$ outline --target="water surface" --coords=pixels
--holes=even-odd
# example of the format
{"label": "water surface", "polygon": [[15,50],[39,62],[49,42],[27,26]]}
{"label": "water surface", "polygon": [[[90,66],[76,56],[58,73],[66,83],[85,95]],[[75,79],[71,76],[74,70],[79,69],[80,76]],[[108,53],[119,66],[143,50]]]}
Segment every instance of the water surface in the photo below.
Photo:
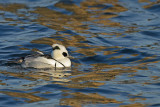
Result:
{"label": "water surface", "polygon": [[[160,55],[159,57],[160,49],[160,4],[159,0],[87,0],[13,0],[1,1],[0,2],[0,86],[0,105],[4,107],[12,106],[21,107],[35,106],[36,107],[48,107],[52,106],[57,107],[88,107],[92,106],[99,107],[127,107],[131,106],[144,107],[142,106],[156,107],[160,106],[160,91],[159,73],[160,67]],[[72,60],[72,69],[70,70],[38,69],[24,69],[17,65],[8,63],[8,61],[22,57],[32,53],[33,50],[37,49],[48,54],[51,52],[51,45],[54,43],[64,44],[69,51],[70,55],[74,57]]]}

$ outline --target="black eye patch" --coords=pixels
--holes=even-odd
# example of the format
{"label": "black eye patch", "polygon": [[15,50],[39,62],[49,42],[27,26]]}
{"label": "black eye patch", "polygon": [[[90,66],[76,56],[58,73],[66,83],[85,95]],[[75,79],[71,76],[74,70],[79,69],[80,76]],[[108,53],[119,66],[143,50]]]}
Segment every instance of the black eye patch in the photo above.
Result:
{"label": "black eye patch", "polygon": [[60,50],[61,49],[57,46],[53,47],[53,50],[57,50],[56,49]]}
{"label": "black eye patch", "polygon": [[67,55],[67,54],[68,53],[64,52],[62,53],[65,58]]}

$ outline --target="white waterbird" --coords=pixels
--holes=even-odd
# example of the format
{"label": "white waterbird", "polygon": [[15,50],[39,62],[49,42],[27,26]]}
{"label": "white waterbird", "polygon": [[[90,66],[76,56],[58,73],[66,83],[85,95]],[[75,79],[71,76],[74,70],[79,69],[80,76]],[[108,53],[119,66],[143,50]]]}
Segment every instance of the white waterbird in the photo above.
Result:
{"label": "white waterbird", "polygon": [[59,44],[54,44],[52,45],[53,51],[52,50],[51,55],[45,55],[41,52],[37,52],[37,54],[31,55],[29,55],[24,58],[23,59],[22,63],[22,67],[27,68],[25,67],[40,68],[60,68],[71,67],[71,61],[70,61],[68,52],[64,46]]}

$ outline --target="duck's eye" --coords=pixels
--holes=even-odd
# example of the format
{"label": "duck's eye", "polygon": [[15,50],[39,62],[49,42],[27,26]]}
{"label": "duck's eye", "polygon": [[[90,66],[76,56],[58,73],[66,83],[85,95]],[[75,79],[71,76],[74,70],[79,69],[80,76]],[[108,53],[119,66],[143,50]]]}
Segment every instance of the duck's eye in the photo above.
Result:
{"label": "duck's eye", "polygon": [[59,50],[61,49],[57,46],[56,46],[52,48],[54,49],[53,50],[59,49]]}
{"label": "duck's eye", "polygon": [[67,53],[65,52],[62,53],[64,57],[67,57]]}

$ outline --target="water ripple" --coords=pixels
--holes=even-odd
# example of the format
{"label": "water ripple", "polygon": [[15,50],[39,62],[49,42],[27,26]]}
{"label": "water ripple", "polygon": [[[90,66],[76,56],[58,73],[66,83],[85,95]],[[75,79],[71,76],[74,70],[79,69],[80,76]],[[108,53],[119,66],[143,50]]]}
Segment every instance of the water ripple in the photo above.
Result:
{"label": "water ripple", "polygon": [[[97,0],[48,0],[42,1],[44,0],[8,0],[6,1],[0,1],[0,17],[1,21],[0,30],[0,93],[0,104],[4,107],[16,105],[16,107],[21,106],[25,107],[32,106],[56,106],[60,107],[67,106],[79,107],[86,106],[105,106],[118,106],[122,107],[129,106],[136,107],[149,106],[159,106],[159,78],[159,72],[160,68],[159,63],[160,59],[159,52],[160,41],[159,30],[160,26],[159,15],[159,0],[140,0],[136,1],[130,0],[114,0],[110,1],[102,0],[97,1]],[[65,45],[69,51],[69,54],[75,58],[72,59],[72,69],[57,70],[53,69],[23,69],[19,64],[13,63],[13,60],[30,54],[35,50],[39,50],[48,54],[52,51],[51,44],[56,43]]]}

